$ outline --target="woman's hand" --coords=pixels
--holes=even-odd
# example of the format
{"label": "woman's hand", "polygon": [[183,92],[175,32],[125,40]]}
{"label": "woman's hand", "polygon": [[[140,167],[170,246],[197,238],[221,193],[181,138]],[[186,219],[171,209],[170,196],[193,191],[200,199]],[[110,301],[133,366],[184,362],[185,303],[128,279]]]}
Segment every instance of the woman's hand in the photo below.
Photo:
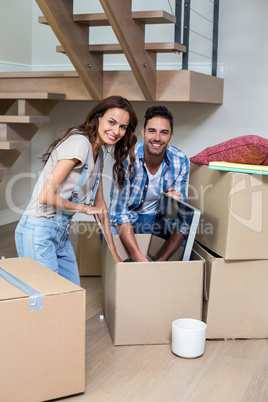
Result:
{"label": "woman's hand", "polygon": [[113,252],[114,257],[117,262],[123,262],[123,261],[119,255],[118,255],[116,251]]}
{"label": "woman's hand", "polygon": [[101,221],[103,219],[104,209],[105,208],[101,207],[91,206],[91,207],[84,205],[84,207],[82,211],[80,211],[88,215],[93,215],[98,214],[98,215],[100,218]]}
{"label": "woman's hand", "polygon": [[94,208],[95,209],[102,212],[98,212],[94,213],[94,217],[97,222],[99,221],[102,226],[104,225],[105,221],[105,219],[109,221],[109,217],[107,209],[106,204],[101,204],[98,206],[95,205]]}
{"label": "woman's hand", "polygon": [[147,258],[141,255],[140,254],[140,258],[139,256],[136,261],[139,262],[149,262]]}

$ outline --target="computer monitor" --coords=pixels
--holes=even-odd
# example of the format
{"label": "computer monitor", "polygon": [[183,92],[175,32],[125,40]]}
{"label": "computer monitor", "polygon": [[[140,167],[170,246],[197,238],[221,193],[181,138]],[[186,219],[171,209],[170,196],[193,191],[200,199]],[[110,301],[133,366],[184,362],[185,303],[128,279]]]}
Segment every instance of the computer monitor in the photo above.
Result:
{"label": "computer monitor", "polygon": [[182,253],[179,253],[178,259],[184,261],[190,260],[193,245],[200,217],[201,211],[187,203],[167,196],[162,192],[158,206],[154,224],[153,226],[152,233],[147,253],[147,258],[150,260],[156,260],[159,253],[155,254],[156,249],[160,250],[161,240],[164,244],[174,230],[186,232],[187,234],[182,244]]}

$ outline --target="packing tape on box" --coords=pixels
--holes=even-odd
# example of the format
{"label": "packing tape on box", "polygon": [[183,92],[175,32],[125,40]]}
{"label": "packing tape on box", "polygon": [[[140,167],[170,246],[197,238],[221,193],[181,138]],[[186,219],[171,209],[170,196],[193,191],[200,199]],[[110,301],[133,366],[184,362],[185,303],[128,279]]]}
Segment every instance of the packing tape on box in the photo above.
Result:
{"label": "packing tape on box", "polygon": [[9,283],[28,295],[29,295],[30,299],[30,303],[31,311],[38,311],[42,310],[43,306],[43,295],[39,292],[18,278],[7,272],[3,269],[0,266],[0,277],[1,277]]}

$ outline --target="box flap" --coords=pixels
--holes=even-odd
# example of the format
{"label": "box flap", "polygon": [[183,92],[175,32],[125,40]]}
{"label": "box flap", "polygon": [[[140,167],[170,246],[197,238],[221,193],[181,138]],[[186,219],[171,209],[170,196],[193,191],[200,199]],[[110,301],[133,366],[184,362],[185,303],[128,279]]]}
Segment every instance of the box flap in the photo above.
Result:
{"label": "box flap", "polygon": [[203,296],[204,300],[208,300],[209,296],[210,282],[211,275],[210,275],[212,264],[213,262],[216,258],[207,252],[201,245],[196,242],[194,244],[194,248],[193,248],[203,260],[204,262],[204,277],[203,292]]}
{"label": "box flap", "polygon": [[[95,234],[99,235],[99,232],[101,229],[100,225],[94,221],[78,221],[80,222],[75,222],[73,226],[76,225],[76,229],[77,247],[76,245],[77,251],[77,256],[78,266],[81,259],[82,261],[84,254],[83,255],[84,248],[84,244],[89,238],[93,237],[93,241],[97,242],[95,241],[96,237]],[[94,245],[92,245],[91,250],[93,249]]]}
{"label": "box flap", "polygon": [[[101,233],[100,226],[95,222],[78,221],[80,222],[76,222],[76,230],[77,231],[73,230],[72,237],[76,241],[77,247],[76,257],[77,255],[77,262],[80,276],[102,276],[102,256],[101,247],[102,243],[101,238]],[[74,231],[76,235],[74,237]]]}
{"label": "box flap", "polygon": [[[9,273],[24,282],[31,287],[39,292],[44,296],[46,295],[57,294],[76,291],[83,291],[85,290],[66,279],[40,264],[28,257],[21,257],[17,258],[10,258],[1,260],[0,267],[5,271]],[[25,297],[29,297],[25,293],[15,287],[2,278],[0,278],[0,300],[4,300]]]}

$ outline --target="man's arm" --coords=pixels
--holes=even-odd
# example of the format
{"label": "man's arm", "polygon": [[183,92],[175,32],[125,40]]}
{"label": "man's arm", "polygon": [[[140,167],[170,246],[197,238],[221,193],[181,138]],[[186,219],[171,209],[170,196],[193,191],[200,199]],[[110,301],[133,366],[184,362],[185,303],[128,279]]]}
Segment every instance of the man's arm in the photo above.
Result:
{"label": "man's arm", "polygon": [[124,245],[132,258],[138,262],[148,262],[148,261],[141,253],[137,244],[132,224],[129,221],[125,223],[117,226],[117,229],[121,239]]}
{"label": "man's arm", "polygon": [[[186,195],[187,183],[189,171],[189,162],[186,155],[181,166],[180,173],[177,178],[174,182],[172,187],[168,188],[166,195],[167,196],[178,200],[182,200],[186,201]],[[172,255],[180,246],[185,238],[186,232],[185,234],[175,229],[166,242],[157,261],[167,261]]]}
{"label": "man's arm", "polygon": [[189,172],[189,161],[185,154],[185,156],[183,159],[179,158],[174,158],[172,162],[178,167],[179,167],[179,171],[177,176],[172,184],[172,186],[167,190],[167,194],[166,195],[176,199],[180,199],[185,202],[187,202],[187,188]]}
{"label": "man's arm", "polygon": [[166,242],[160,256],[157,260],[158,261],[167,261],[180,246],[184,239],[184,235],[180,232],[178,231],[174,231]]}

